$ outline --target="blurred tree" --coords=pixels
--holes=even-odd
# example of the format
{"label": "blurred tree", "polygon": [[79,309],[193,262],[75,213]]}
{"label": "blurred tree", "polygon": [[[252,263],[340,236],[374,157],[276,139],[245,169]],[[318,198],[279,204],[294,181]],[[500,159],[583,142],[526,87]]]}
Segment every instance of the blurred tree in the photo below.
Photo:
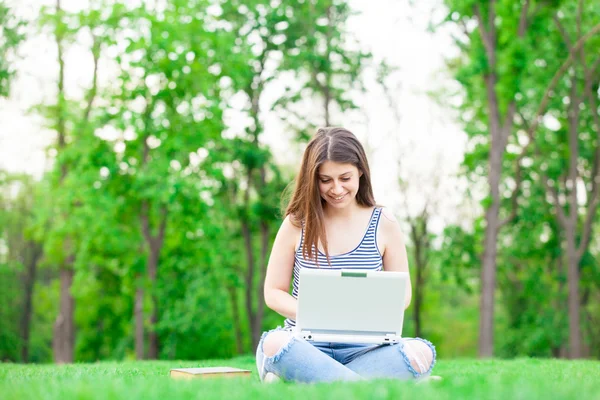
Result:
{"label": "blurred tree", "polygon": [[[565,75],[555,75],[556,87],[548,100],[549,110],[548,117],[555,121],[555,126],[541,126],[534,135],[536,116],[534,110],[527,106],[534,96],[539,96],[539,91],[534,89],[526,93],[520,113],[522,124],[536,148],[534,168],[539,172],[546,196],[552,206],[561,234],[559,235],[567,267],[569,332],[569,357],[578,358],[584,355],[581,331],[581,303],[580,280],[582,264],[590,243],[592,227],[600,200],[600,115],[598,109],[598,95],[600,58],[595,50],[600,46],[600,26],[597,22],[600,15],[600,8],[597,4],[580,2],[567,2],[560,8],[560,12],[554,15],[546,40],[552,46],[539,46],[545,51],[536,53],[536,64],[528,68],[529,83],[535,79],[548,78],[548,70],[565,70]],[[568,60],[561,65],[557,62],[562,54],[569,54]]]}
{"label": "blurred tree", "polygon": [[[4,345],[0,347],[0,359],[28,361],[28,350],[31,308],[32,286],[39,254],[36,244],[27,240],[20,230],[26,225],[30,206],[27,196],[32,193],[22,194],[30,188],[30,181],[26,177],[11,176],[4,171],[0,171],[0,234],[0,272],[3,284],[2,290],[3,298],[0,302],[0,340]],[[8,96],[16,70],[14,62],[19,45],[25,38],[23,31],[25,23],[16,17],[5,1],[0,1],[0,98]],[[19,292],[18,275],[22,267],[23,293]],[[20,327],[10,325],[20,320]],[[15,198],[15,188],[20,194]],[[18,307],[9,307],[16,302]],[[22,293],[25,300],[19,298]],[[21,183],[27,187],[23,190]],[[17,313],[22,309],[24,313]]]}
{"label": "blurred tree", "polygon": [[33,294],[34,286],[38,264],[43,254],[43,249],[40,242],[32,238],[31,227],[34,204],[40,201],[36,186],[30,177],[24,177],[20,179],[23,186],[19,192],[16,203],[17,207],[11,211],[11,217],[16,217],[23,220],[17,223],[17,231],[23,243],[19,246],[8,244],[12,251],[16,248],[21,254],[18,256],[19,262],[23,264],[24,268],[21,279],[22,283],[22,298],[21,316],[19,320],[20,326],[20,337],[22,342],[21,349],[21,361],[25,362],[29,362],[29,342],[33,309]]}
{"label": "blurred tree", "polygon": [[415,327],[415,337],[423,337],[422,315],[422,311],[425,295],[427,276],[429,271],[427,271],[430,261],[430,257],[433,250],[432,245],[433,234],[429,230],[428,224],[430,217],[428,208],[428,204],[425,204],[420,215],[408,218],[410,229],[409,235],[412,243],[412,247],[415,273],[414,282],[413,316]]}
{"label": "blurred tree", "polygon": [[145,359],[145,299],[148,293],[151,300],[149,338],[147,358],[156,359],[160,351],[157,328],[160,316],[157,282],[168,223],[172,219],[174,207],[179,203],[198,204],[194,209],[198,218],[204,211],[197,196],[200,190],[212,184],[191,173],[189,167],[206,148],[219,140],[222,126],[218,81],[220,77],[219,63],[224,55],[215,53],[215,47],[223,45],[220,30],[211,25],[206,1],[189,1],[173,0],[160,5],[145,4],[128,8],[118,3],[113,7],[114,23],[121,36],[119,43],[113,44],[119,69],[117,83],[106,95],[103,120],[118,133],[118,170],[111,182],[112,189],[125,200],[124,207],[139,219],[139,229],[145,243],[139,245],[146,259],[144,268],[130,271],[138,276],[135,298],[135,346],[137,359]]}
{"label": "blurred tree", "polygon": [[65,46],[74,41],[79,29],[97,25],[100,15],[92,12],[84,18],[63,11],[60,0],[56,0],[54,9],[44,7],[41,12],[40,23],[42,27],[48,27],[57,47],[58,75],[56,97],[56,103],[52,105],[42,105],[37,108],[49,123],[49,127],[57,133],[55,148],[58,154],[51,179],[53,184],[51,197],[53,201],[46,210],[47,223],[43,223],[41,235],[48,236],[45,241],[45,250],[50,262],[60,266],[60,301],[59,312],[54,325],[53,343],[54,360],[59,363],[73,362],[75,335],[74,314],[75,304],[72,292],[73,277],[75,273],[73,265],[75,261],[77,225],[69,217],[70,212],[82,204],[73,194],[71,186],[74,176],[69,177],[69,154],[66,149],[77,137],[92,133],[91,113],[97,90],[98,61],[100,56],[100,40],[91,32],[92,46],[91,50],[93,61],[92,82],[82,104],[68,99],[65,87]]}
{"label": "blurred tree", "polygon": [[[453,61],[457,76],[465,92],[462,108],[466,130],[475,145],[464,163],[473,171],[484,172],[488,182],[489,196],[484,200],[485,216],[485,234],[481,273],[481,295],[479,353],[483,358],[493,355],[494,293],[496,286],[498,243],[500,228],[514,219],[517,211],[516,204],[520,183],[521,161],[528,145],[522,145],[521,156],[511,160],[506,159],[506,150],[511,138],[515,139],[515,117],[518,113],[518,101],[527,89],[523,83],[527,65],[533,65],[536,59],[532,57],[534,47],[539,43],[540,32],[546,30],[560,2],[542,3],[527,0],[518,3],[503,0],[487,2],[473,0],[468,2],[458,1],[445,1],[449,9],[448,21],[453,21],[463,29],[464,36],[456,41],[463,55]],[[507,196],[513,199],[511,208],[502,219],[500,207],[503,196],[500,190],[502,183],[503,165],[510,169],[515,164],[513,191]],[[535,116],[536,122],[545,111],[547,103],[547,94],[557,85],[554,79],[539,83],[546,95],[538,100]],[[479,161],[487,158],[487,165],[483,169]],[[557,75],[562,76],[563,68],[557,70]]]}
{"label": "blurred tree", "polygon": [[0,359],[29,362],[29,342],[32,312],[33,289],[38,263],[42,255],[42,251],[40,243],[32,239],[30,234],[36,191],[36,184],[30,176],[10,174],[0,170],[0,273],[2,277],[0,308],[0,335],[2,344],[0,348]]}
{"label": "blurred tree", "polygon": [[10,89],[11,81],[16,71],[14,61],[18,47],[25,38],[24,30],[25,22],[16,17],[8,6],[6,0],[0,1],[0,97],[8,96]]}
{"label": "blurred tree", "polygon": [[242,95],[245,103],[243,111],[248,120],[243,134],[238,134],[223,150],[229,155],[233,173],[229,177],[235,184],[226,185],[230,191],[227,195],[232,201],[232,215],[238,222],[245,251],[246,267],[243,273],[245,310],[249,328],[252,350],[258,343],[263,327],[264,305],[263,285],[268,255],[278,216],[277,197],[283,188],[278,169],[274,163],[269,149],[259,139],[264,130],[263,120],[265,111],[262,107],[264,92],[267,84],[277,78],[281,72],[281,45],[288,33],[290,13],[294,12],[291,7],[282,7],[270,1],[256,0],[251,2],[235,0],[222,4],[222,20],[230,24],[235,37],[234,50],[236,54],[224,68],[233,80],[232,89]]}
{"label": "blurred tree", "polygon": [[[563,312],[565,300],[563,293],[565,279],[561,269],[562,252],[560,248],[560,230],[551,214],[551,206],[545,201],[544,190],[534,169],[524,168],[523,170],[517,217],[498,235],[501,246],[498,257],[498,264],[503,266],[498,275],[500,312],[495,319],[498,328],[503,334],[498,336],[495,341],[497,355],[501,357],[515,357],[519,354],[538,357],[566,356],[565,342],[568,335],[567,313]],[[504,198],[503,207],[510,208],[511,198]],[[531,150],[524,159],[524,165],[529,165]],[[515,153],[510,153],[509,157],[515,157]],[[504,187],[502,191],[507,192],[509,188]]]}
{"label": "blurred tree", "polygon": [[[358,41],[347,28],[347,20],[354,12],[346,2],[335,0],[310,0],[298,4],[290,15],[289,24],[282,47],[283,57],[282,68],[291,72],[294,76],[294,85],[286,84],[285,91],[272,107],[279,112],[292,130],[298,133],[300,140],[309,140],[317,126],[332,126],[336,114],[342,115],[346,111],[357,108],[351,96],[353,92],[364,91],[362,74],[366,66],[371,60],[371,54],[360,49]],[[323,105],[315,110],[314,101],[318,101]],[[308,114],[303,109],[311,109]]]}

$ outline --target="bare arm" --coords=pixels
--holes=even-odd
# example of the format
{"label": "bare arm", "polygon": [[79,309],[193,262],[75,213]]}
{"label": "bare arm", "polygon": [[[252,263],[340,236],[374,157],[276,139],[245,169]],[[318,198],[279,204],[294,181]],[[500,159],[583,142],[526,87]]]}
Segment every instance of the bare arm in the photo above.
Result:
{"label": "bare arm", "polygon": [[264,296],[266,305],[270,308],[286,318],[296,319],[297,301],[288,293],[293,272],[295,247],[300,234],[300,228],[294,226],[291,222],[289,215],[283,222],[278,232],[273,245],[268,264],[267,269],[264,286]]}
{"label": "bare arm", "polygon": [[398,222],[395,218],[389,211],[384,209],[382,213],[380,232],[382,236],[382,242],[384,247],[383,252],[383,269],[386,271],[393,271],[406,272],[409,277],[407,284],[405,300],[405,309],[409,307],[412,296],[412,289],[409,270],[407,253],[402,231]]}

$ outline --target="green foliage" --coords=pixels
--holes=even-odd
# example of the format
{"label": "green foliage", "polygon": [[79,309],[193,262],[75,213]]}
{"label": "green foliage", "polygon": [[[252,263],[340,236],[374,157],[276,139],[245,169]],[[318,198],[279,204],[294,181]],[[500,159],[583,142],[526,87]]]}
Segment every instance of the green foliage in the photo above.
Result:
{"label": "green foliage", "polygon": [[21,292],[19,277],[22,269],[20,265],[12,263],[0,263],[0,319],[1,323],[0,328],[0,360],[7,361],[17,361],[21,359],[20,351],[22,346],[22,336],[18,326],[20,314]]}
{"label": "green foliage", "polygon": [[29,343],[30,351],[29,361],[33,363],[47,363],[53,360],[52,348],[53,328],[58,313],[59,295],[59,288],[60,282],[56,279],[50,273],[46,273],[44,277],[37,282],[34,288],[32,324],[32,330]]}
{"label": "green foliage", "polygon": [[[298,140],[305,141],[312,135],[315,126],[333,125],[337,123],[332,115],[335,111],[340,112],[358,108],[350,96],[353,91],[363,91],[361,75],[364,68],[371,60],[371,55],[357,48],[357,41],[346,25],[346,21],[354,13],[346,2],[335,0],[307,1],[298,4],[290,14],[284,40],[280,48],[285,55],[282,67],[294,73],[295,81],[293,85],[286,85],[285,93],[274,105],[274,109],[278,111],[298,135]],[[306,115],[295,105],[302,104],[302,100],[309,98],[321,105],[318,119],[313,118],[314,111]],[[310,109],[314,110],[314,104]]]}
{"label": "green foliage", "polygon": [[22,361],[23,347],[27,345],[23,336],[26,296],[26,282],[34,282],[29,271],[30,264],[36,264],[40,254],[40,245],[32,238],[31,231],[33,223],[34,208],[40,194],[32,178],[28,176],[12,174],[0,170],[0,342],[0,359],[12,361]]}
{"label": "green foliage", "polygon": [[9,94],[11,81],[16,71],[13,64],[15,60],[17,50],[21,42],[25,39],[24,30],[25,22],[18,19],[13,13],[4,0],[0,1],[0,98]]}
{"label": "green foliage", "polygon": [[[24,261],[33,244],[44,245],[34,289],[29,346],[30,362],[52,361],[52,331],[59,307],[59,267],[72,267],[76,275],[70,291],[75,300],[76,361],[123,360],[134,359],[134,306],[136,289],[144,288],[144,330],[158,333],[159,358],[186,360],[227,357],[252,351],[252,324],[268,329],[281,324],[283,318],[269,309],[259,316],[265,259],[281,220],[280,199],[292,173],[276,164],[270,149],[261,141],[267,114],[274,111],[303,139],[328,111],[331,117],[354,107],[348,92],[361,87],[361,73],[370,56],[356,50],[345,23],[353,10],[345,3],[331,0],[299,2],[293,6],[262,0],[221,2],[169,0],[160,9],[147,2],[137,6],[96,2],[80,13],[43,9],[38,23],[57,36],[66,52],[74,44],[87,43],[90,57],[102,60],[99,73],[110,78],[91,82],[80,99],[61,92],[55,101],[35,108],[52,130],[61,130],[65,141],[51,146],[56,155],[52,169],[39,181],[0,174],[0,360],[19,361],[24,344],[17,326],[21,316]],[[525,151],[516,216],[499,235],[496,347],[501,357],[562,355],[566,338],[566,281],[560,232],[539,173],[544,170],[553,181],[561,183],[571,152],[567,142],[567,115],[563,102],[573,75],[582,86],[583,71],[577,67],[558,84],[547,108],[561,127],[553,130],[543,124],[536,133],[536,144]],[[522,116],[510,136],[503,162],[500,218],[510,216],[517,161],[526,141],[524,131],[567,47],[550,19],[559,6],[567,33],[575,35],[575,6],[568,2],[534,2],[528,34],[517,39],[520,2],[497,1],[498,58],[493,72],[475,21],[475,4],[487,22],[489,1],[448,1],[448,23],[467,26],[467,33],[459,41],[460,56],[448,63],[464,92],[459,111],[471,143],[462,168],[473,190],[486,184],[490,148],[488,100],[483,79],[495,72],[502,116],[513,99]],[[448,226],[430,251],[423,315],[423,336],[434,342],[441,357],[475,356],[477,342],[479,273],[486,221],[479,215],[470,226]],[[455,376],[464,370],[473,379],[469,385],[451,380],[445,387],[452,397],[474,395],[486,373],[505,368],[506,385],[492,386],[489,393],[537,393],[536,378],[521,383],[513,371],[540,368],[537,379],[546,381],[562,368],[587,368],[587,364],[544,363],[533,360],[482,363],[471,361],[438,364],[442,375]],[[187,389],[157,380],[172,364],[102,364],[82,374],[121,398],[124,392],[134,395],[187,394]],[[591,356],[599,357],[599,273],[595,242],[581,260],[582,327]],[[584,183],[589,186],[596,142],[592,128],[592,114],[584,106],[580,124],[579,162]],[[156,280],[148,276],[149,251],[165,220]],[[267,105],[265,92],[292,76],[296,83]],[[46,395],[67,382],[75,394],[90,393],[85,379],[76,385],[64,374]],[[118,379],[140,375],[152,377],[135,390]],[[592,38],[583,57],[594,63],[600,38]],[[44,373],[40,370],[0,370],[0,377]],[[600,15],[598,5],[586,4],[586,25]],[[579,385],[547,391],[551,394],[578,395]],[[100,380],[93,374],[115,374],[116,387]],[[35,385],[10,391],[16,395],[42,391]],[[388,394],[407,389],[385,384],[375,388]],[[317,112],[308,117],[299,112],[308,100]],[[254,383],[243,390],[258,395],[267,389]],[[406,316],[406,334],[414,331],[410,308]],[[245,357],[239,364],[253,369],[252,357]],[[357,393],[377,393],[368,384]],[[151,241],[141,223],[147,216]],[[480,204],[486,209],[492,199],[487,195]],[[23,188],[19,196],[12,195],[15,185]],[[248,227],[249,241],[244,237],[242,222]],[[0,95],[4,84],[0,60]],[[154,325],[149,318],[154,310],[158,319]],[[383,66],[380,79],[390,71]],[[19,25],[11,18],[8,27]]]}
{"label": "green foliage", "polygon": [[[275,164],[270,149],[261,142],[262,121],[270,108],[260,108],[264,90],[286,71],[308,69],[307,59],[316,43],[290,42],[290,36],[311,37],[313,18],[327,9],[327,1],[317,2],[313,14],[279,6],[268,1],[232,2],[169,0],[164,6],[111,4],[99,0],[78,13],[43,7],[38,22],[42,31],[52,34],[64,56],[74,44],[88,46],[89,56],[98,63],[90,73],[96,74],[78,99],[57,83],[57,100],[33,108],[59,136],[50,149],[56,154],[53,167],[37,185],[42,197],[35,200],[29,228],[34,238],[43,244],[44,254],[38,266],[43,276],[36,281],[30,343],[32,361],[50,361],[53,324],[59,310],[58,269],[73,269],[75,278],[69,291],[75,301],[75,359],[81,361],[134,358],[134,300],[138,288],[144,289],[144,330],[158,333],[159,358],[193,359],[231,356],[236,353],[253,351],[250,334],[253,322],[270,327],[281,323],[281,317],[270,311],[259,314],[266,257],[280,222],[279,197],[288,179]],[[225,137],[225,116],[234,97],[247,101],[239,112],[250,122],[232,137]],[[150,248],[158,248],[159,256],[156,278],[149,277]],[[336,3],[336,20],[342,26],[350,12],[347,6]],[[14,265],[7,273],[6,284],[14,287],[19,278]],[[354,65],[352,71],[326,69],[338,77],[355,75],[361,65]],[[345,38],[337,28],[330,30],[338,44]],[[2,335],[17,339],[16,330],[0,329]],[[6,322],[19,314],[17,307],[10,307],[12,314],[0,319]],[[250,246],[242,233],[242,221],[248,225]],[[253,262],[255,273],[249,277],[248,271]],[[250,264],[248,252],[255,254]],[[319,36],[326,31],[319,25]],[[336,53],[345,57],[341,47]]]}
{"label": "green foliage", "polygon": [[[461,54],[448,63],[462,89],[459,111],[464,129],[471,140],[463,164],[463,169],[472,183],[488,184],[491,147],[496,139],[490,136],[493,106],[486,86],[490,79],[496,79],[494,90],[497,99],[500,120],[509,130],[508,145],[503,151],[500,191],[501,205],[499,214],[500,220],[515,215],[500,231],[498,239],[497,273],[499,314],[496,319],[496,347],[501,357],[513,357],[520,354],[535,356],[564,356],[568,333],[566,255],[564,251],[565,228],[559,226],[547,186],[556,190],[559,198],[567,198],[572,191],[564,184],[574,150],[569,143],[569,124],[573,116],[569,108],[571,101],[582,101],[579,107],[577,161],[578,170],[589,199],[597,141],[597,129],[588,102],[581,94],[586,83],[591,86],[597,101],[597,77],[590,82],[583,65],[591,66],[597,59],[598,36],[590,38],[575,62],[551,89],[546,108],[539,110],[542,100],[569,53],[568,47],[595,25],[600,8],[590,2],[516,2],[507,0],[494,2],[472,1],[445,1],[450,11],[446,21],[462,29],[464,34],[456,39]],[[483,249],[466,245],[467,231],[450,227],[444,233],[444,250],[451,258],[468,260],[472,267],[458,263],[451,273],[460,283],[479,263],[473,255],[483,256]],[[582,275],[595,276],[596,261],[592,252],[585,252],[586,258],[580,262],[581,284],[587,288],[583,308],[600,287]],[[537,119],[540,111],[547,116],[533,133],[533,143],[526,132]],[[476,234],[471,239],[476,243],[483,243],[482,219],[474,222]],[[585,209],[580,200],[577,240],[581,240]],[[505,120],[510,103],[517,109],[515,120]],[[486,211],[492,206],[492,197],[488,194],[481,204]],[[581,326],[588,326],[597,317],[588,313]],[[593,331],[589,329],[585,335],[587,341],[593,341]],[[572,211],[564,201],[560,207],[566,212]],[[487,34],[494,40],[487,43],[481,38]],[[529,7],[524,15],[521,11],[525,5]],[[496,18],[490,20],[492,9]],[[489,57],[493,48],[495,59]]]}

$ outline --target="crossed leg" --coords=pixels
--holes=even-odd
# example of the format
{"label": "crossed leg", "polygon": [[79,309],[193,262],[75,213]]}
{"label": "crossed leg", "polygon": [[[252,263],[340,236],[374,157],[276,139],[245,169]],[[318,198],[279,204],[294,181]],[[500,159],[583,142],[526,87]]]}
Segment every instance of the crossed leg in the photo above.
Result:
{"label": "crossed leg", "polygon": [[272,372],[283,379],[301,382],[325,382],[339,380],[358,380],[367,378],[391,378],[408,380],[425,376],[429,374],[435,362],[435,349],[431,343],[419,338],[408,338],[399,344],[378,347],[359,356],[345,365],[340,363],[303,339],[296,338],[289,331],[281,330],[275,330],[264,334],[257,350],[257,364],[261,380],[267,372]]}
{"label": "crossed leg", "polygon": [[435,349],[431,343],[419,338],[405,338],[400,344],[381,346],[358,357],[345,366],[349,368],[365,378],[386,378],[407,379],[419,378],[429,374],[435,362]]}
{"label": "crossed leg", "polygon": [[277,330],[264,334],[257,350],[257,364],[261,380],[268,371],[274,373],[285,380],[300,382],[328,382],[342,380],[359,380],[363,379],[360,375],[333,359],[305,340],[294,337],[289,331]]}

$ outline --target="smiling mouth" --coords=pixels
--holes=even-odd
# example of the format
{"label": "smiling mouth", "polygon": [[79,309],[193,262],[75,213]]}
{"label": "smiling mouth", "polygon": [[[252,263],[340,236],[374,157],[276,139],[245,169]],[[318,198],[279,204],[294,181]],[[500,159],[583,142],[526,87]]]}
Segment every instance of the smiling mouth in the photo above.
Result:
{"label": "smiling mouth", "polygon": [[346,194],[343,195],[335,197],[337,196],[329,196],[333,199],[336,200],[340,200],[346,196]]}

